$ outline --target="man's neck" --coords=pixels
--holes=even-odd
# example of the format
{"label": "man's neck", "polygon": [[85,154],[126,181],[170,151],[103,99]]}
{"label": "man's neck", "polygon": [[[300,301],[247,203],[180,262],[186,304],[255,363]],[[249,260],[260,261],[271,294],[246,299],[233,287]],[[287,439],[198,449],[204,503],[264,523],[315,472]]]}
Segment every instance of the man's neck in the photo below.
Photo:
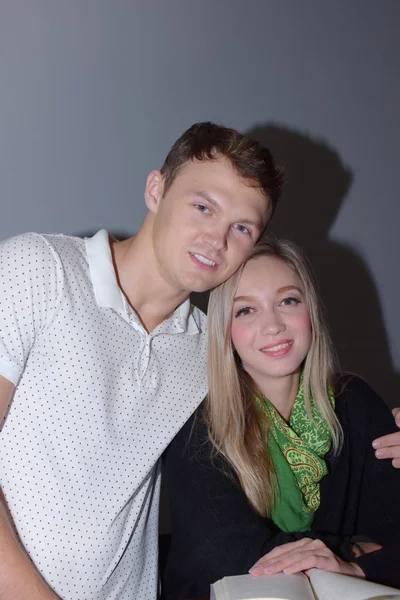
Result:
{"label": "man's neck", "polygon": [[172,289],[159,274],[151,243],[149,241],[149,237],[141,228],[137,235],[122,242],[113,243],[111,247],[114,264],[119,285],[131,307],[135,310],[146,330],[150,332],[173,313],[180,304],[185,301],[188,296],[186,290],[179,293]]}

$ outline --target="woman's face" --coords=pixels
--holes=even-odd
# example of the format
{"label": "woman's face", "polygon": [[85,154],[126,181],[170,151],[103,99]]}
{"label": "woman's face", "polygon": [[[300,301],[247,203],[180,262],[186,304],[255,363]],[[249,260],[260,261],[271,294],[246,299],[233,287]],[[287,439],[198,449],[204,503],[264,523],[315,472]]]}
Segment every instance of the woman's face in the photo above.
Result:
{"label": "woman's face", "polygon": [[231,332],[233,344],[241,359],[244,368],[262,390],[271,379],[291,377],[298,374],[300,367],[310,348],[312,334],[310,317],[300,280],[293,270],[279,258],[270,256],[262,256],[249,261],[244,268],[239,283],[234,300]]}

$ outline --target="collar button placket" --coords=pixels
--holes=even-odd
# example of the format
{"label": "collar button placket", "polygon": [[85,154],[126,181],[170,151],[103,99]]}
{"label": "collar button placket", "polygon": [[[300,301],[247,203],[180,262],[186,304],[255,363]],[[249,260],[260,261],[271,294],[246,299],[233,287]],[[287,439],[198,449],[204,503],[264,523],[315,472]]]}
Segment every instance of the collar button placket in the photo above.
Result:
{"label": "collar button placket", "polygon": [[141,341],[141,345],[139,353],[139,383],[142,383],[147,371],[149,365],[150,359],[150,348],[152,339],[152,335],[147,333],[142,336]]}

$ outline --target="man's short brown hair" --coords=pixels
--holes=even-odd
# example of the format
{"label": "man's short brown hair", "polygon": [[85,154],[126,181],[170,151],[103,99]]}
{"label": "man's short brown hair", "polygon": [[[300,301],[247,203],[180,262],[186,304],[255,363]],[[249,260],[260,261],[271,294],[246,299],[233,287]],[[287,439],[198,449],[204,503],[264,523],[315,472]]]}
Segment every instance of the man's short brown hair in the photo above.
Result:
{"label": "man's short brown hair", "polygon": [[276,166],[273,156],[267,148],[262,147],[260,143],[250,137],[235,130],[209,122],[200,122],[193,125],[182,134],[173,145],[168,154],[161,169],[161,173],[164,179],[164,194],[168,191],[183,165],[191,160],[214,160],[222,156],[228,158],[239,175],[248,181],[250,185],[260,188],[271,203],[271,211],[270,216],[272,216],[282,192],[284,178],[282,169]]}

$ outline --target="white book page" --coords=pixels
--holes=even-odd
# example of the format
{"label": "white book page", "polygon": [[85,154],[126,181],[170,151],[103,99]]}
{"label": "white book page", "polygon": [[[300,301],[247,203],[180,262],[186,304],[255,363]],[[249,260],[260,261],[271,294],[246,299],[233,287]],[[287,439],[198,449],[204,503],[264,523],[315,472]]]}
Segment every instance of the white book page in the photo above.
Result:
{"label": "white book page", "polygon": [[383,600],[388,598],[400,600],[400,590],[370,582],[362,579],[347,576],[316,569],[311,569],[308,573],[315,596],[319,600]]}
{"label": "white book page", "polygon": [[211,598],[215,598],[215,600],[315,600],[312,590],[307,577],[301,573],[293,575],[278,574],[267,576],[254,577],[250,575],[237,576],[224,578],[211,586]]}

